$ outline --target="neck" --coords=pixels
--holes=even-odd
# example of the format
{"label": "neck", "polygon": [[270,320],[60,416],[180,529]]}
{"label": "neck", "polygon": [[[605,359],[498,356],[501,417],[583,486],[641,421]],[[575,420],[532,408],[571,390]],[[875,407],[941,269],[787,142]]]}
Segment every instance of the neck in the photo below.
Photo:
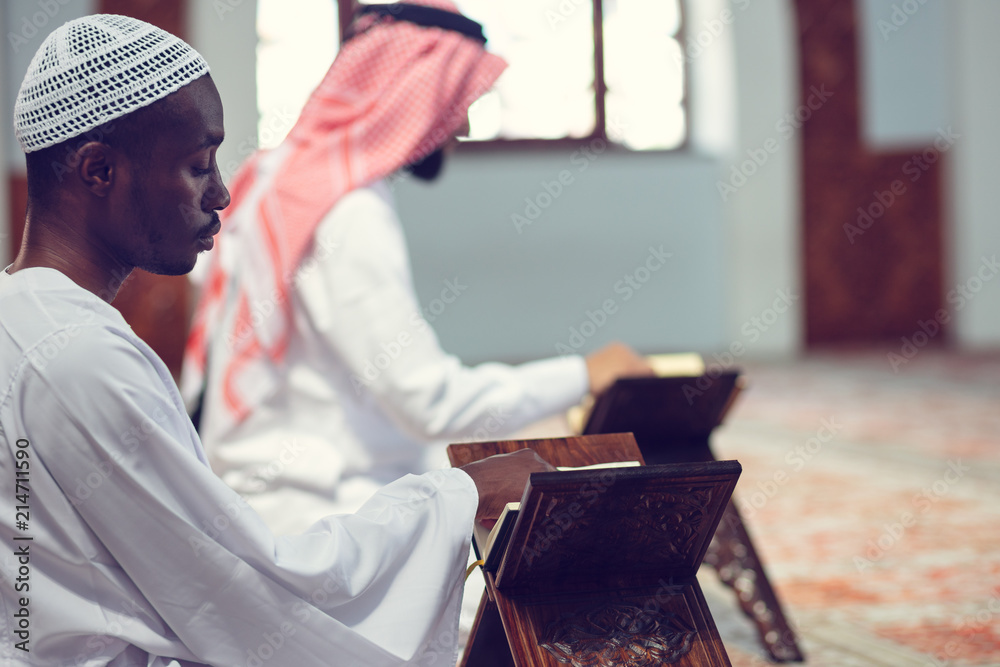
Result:
{"label": "neck", "polygon": [[110,304],[134,267],[117,261],[108,251],[97,246],[84,234],[79,226],[64,222],[67,218],[58,214],[36,213],[29,208],[22,244],[16,259],[10,269],[11,273],[28,268],[52,268],[64,274],[77,284]]}

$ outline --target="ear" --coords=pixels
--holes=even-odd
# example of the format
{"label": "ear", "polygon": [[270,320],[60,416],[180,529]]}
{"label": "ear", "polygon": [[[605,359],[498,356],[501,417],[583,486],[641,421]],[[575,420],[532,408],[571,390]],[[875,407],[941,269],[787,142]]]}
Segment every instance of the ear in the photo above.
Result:
{"label": "ear", "polygon": [[117,177],[121,162],[121,156],[112,148],[106,144],[92,140],[77,149],[78,164],[76,171],[85,188],[95,195],[101,197],[107,197]]}

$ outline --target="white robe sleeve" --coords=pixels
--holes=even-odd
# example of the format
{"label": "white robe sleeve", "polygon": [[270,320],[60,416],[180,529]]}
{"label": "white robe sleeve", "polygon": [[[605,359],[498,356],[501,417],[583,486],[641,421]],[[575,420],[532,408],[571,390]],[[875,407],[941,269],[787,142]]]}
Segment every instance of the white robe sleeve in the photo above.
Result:
{"label": "white robe sleeve", "polygon": [[[404,478],[381,491],[355,515],[324,518],[303,535],[274,538],[257,515],[199,459],[199,445],[168,376],[135,343],[112,331],[86,328],[71,342],[72,353],[59,354],[42,368],[26,370],[19,398],[25,431],[31,440],[38,470],[56,481],[69,502],[67,522],[84,524],[108,553],[88,555],[102,575],[133,583],[190,654],[175,657],[212,665],[264,664],[269,666],[390,665],[454,665],[458,610],[477,495],[470,478],[458,469]],[[103,480],[85,494],[76,491],[80,479]]]}
{"label": "white robe sleeve", "polygon": [[[471,436],[478,430],[508,433],[579,403],[589,386],[584,358],[573,355],[514,366],[490,362],[471,367],[464,366],[458,358],[443,351],[434,332],[422,313],[414,290],[403,232],[393,209],[374,189],[359,189],[344,197],[321,222],[316,233],[316,248],[333,249],[327,260],[304,264],[296,280],[296,291],[311,326],[349,370],[356,393],[369,392],[380,407],[399,427],[420,440],[455,439]],[[448,296],[460,298],[460,283]]]}

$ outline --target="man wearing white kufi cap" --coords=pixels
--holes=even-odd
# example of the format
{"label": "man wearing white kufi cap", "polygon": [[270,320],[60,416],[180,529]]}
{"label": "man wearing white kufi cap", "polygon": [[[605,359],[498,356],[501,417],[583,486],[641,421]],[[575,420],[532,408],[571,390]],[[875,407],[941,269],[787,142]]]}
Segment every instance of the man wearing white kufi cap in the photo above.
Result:
{"label": "man wearing white kufi cap", "polygon": [[182,40],[138,20],[101,14],[70,22],[49,35],[30,64],[15,106],[16,136],[27,155],[29,202],[24,241],[16,260],[0,274],[0,538],[0,663],[20,665],[340,665],[454,665],[459,601],[473,515],[520,496],[527,472],[549,468],[531,455],[494,458],[476,466],[399,480],[381,491],[355,515],[324,518],[303,535],[275,538],[251,509],[212,473],[167,369],[109,304],[133,267],[171,275],[187,272],[220,228],[217,212],[230,203],[214,158],[223,137],[222,105],[204,59]]}

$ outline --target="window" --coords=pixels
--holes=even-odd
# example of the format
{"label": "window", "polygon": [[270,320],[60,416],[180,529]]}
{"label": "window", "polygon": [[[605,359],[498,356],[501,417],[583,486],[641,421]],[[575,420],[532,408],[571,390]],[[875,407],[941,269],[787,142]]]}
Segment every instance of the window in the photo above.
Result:
{"label": "window", "polygon": [[[683,15],[680,0],[456,0],[461,11],[483,24],[490,50],[505,58],[510,65],[492,90],[470,109],[471,143],[532,141],[605,137],[634,150],[671,150],[686,143],[688,122],[684,60],[682,54]],[[259,0],[258,27],[261,43],[257,57],[262,146],[276,145],[280,138],[272,128],[264,132],[269,110],[293,108],[296,115],[336,53],[337,18],[351,15],[346,0],[284,0]]]}
{"label": "window", "polygon": [[339,39],[339,23],[335,0],[257,0],[257,28],[258,36],[257,59],[258,138],[261,149],[275,148],[286,136],[309,96],[322,79],[338,51]]}
{"label": "window", "polygon": [[510,65],[492,92],[479,100],[470,112],[472,140],[551,139],[603,136],[635,150],[673,149],[682,145],[686,139],[685,82],[681,43],[682,14],[679,0],[550,0],[541,4],[536,0],[459,0],[460,10],[483,23],[491,50],[506,59]]}

